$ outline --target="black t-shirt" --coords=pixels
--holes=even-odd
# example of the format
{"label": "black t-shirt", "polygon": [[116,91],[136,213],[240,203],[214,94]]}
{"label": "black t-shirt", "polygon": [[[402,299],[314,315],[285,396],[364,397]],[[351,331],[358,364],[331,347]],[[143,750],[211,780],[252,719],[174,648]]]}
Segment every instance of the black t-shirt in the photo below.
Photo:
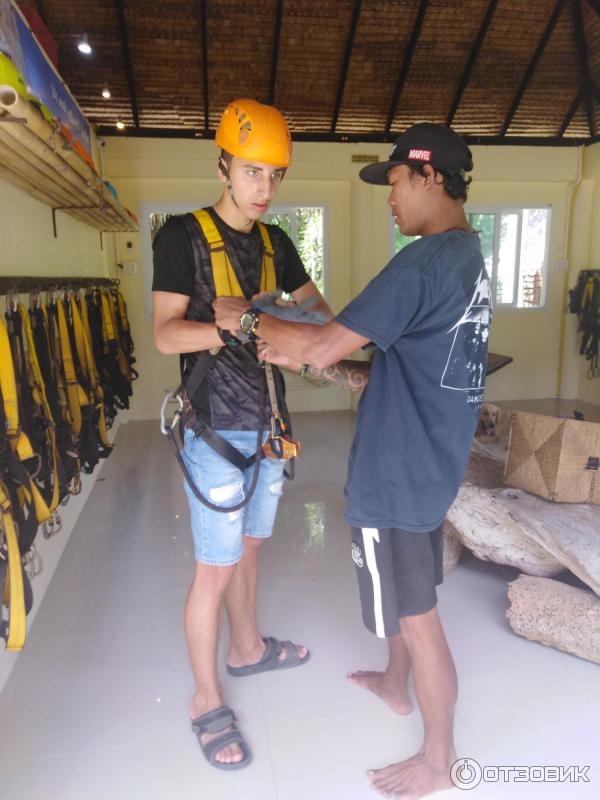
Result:
{"label": "black t-shirt", "polygon": [[[214,322],[213,302],[215,293],[211,262],[207,244],[199,225],[192,214],[171,217],[157,234],[154,243],[154,270],[153,291],[165,291],[190,296],[190,301],[185,315],[186,319],[203,322]],[[264,370],[258,365],[255,344],[249,344],[238,347],[223,347],[193,401],[196,414],[216,430],[256,430],[259,417],[259,400],[264,384]],[[262,237],[256,224],[249,233],[240,232],[227,225],[210,207],[209,213],[224,241],[227,253],[245,296],[248,300],[259,291],[263,249]],[[273,249],[277,286],[290,294],[311,280],[292,242],[280,227],[267,225]],[[284,418],[288,418],[284,397],[283,379],[278,369],[274,368],[280,410]],[[189,375],[197,359],[197,353],[185,355],[185,376]],[[265,404],[265,416],[271,412],[267,397]]]}
{"label": "black t-shirt", "polygon": [[[180,215],[168,219],[156,236],[153,247],[154,255],[154,272],[152,290],[171,292],[191,296],[194,288],[195,263],[191,240]],[[275,253],[275,263],[282,262],[284,266],[281,289],[287,293],[292,293],[312,279],[306,272],[296,248],[285,232],[277,226],[267,225]],[[255,224],[250,233],[240,232],[230,227],[211,209],[207,209],[217,224],[219,229],[248,250],[250,256],[262,255],[262,240],[258,228]]]}

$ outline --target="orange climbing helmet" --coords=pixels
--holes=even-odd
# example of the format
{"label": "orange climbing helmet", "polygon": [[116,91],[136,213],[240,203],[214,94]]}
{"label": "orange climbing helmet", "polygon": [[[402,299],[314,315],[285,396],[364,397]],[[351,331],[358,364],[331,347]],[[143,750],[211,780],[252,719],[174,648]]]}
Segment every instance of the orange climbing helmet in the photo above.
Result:
{"label": "orange climbing helmet", "polygon": [[289,167],[291,160],[292,143],[287,123],[283,115],[275,107],[263,104],[251,99],[238,99],[231,102],[224,111],[215,138],[215,144],[222,149],[234,156],[266,163],[278,167]]}

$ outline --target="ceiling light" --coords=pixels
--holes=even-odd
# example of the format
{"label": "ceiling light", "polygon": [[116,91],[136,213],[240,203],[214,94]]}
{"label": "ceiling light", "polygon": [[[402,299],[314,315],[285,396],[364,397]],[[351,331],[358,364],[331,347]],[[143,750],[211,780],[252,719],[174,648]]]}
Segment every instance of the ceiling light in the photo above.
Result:
{"label": "ceiling light", "polygon": [[111,95],[111,93],[107,84],[105,83],[103,88],[102,91],[102,97],[105,99],[110,99]]}
{"label": "ceiling light", "polygon": [[87,34],[83,34],[83,35],[77,43],[77,47],[80,52],[86,55],[90,55],[92,52],[92,48],[90,44],[88,39]]}
{"label": "ceiling light", "polygon": [[125,125],[121,120],[117,121],[116,126],[118,130],[123,130],[125,129]]}

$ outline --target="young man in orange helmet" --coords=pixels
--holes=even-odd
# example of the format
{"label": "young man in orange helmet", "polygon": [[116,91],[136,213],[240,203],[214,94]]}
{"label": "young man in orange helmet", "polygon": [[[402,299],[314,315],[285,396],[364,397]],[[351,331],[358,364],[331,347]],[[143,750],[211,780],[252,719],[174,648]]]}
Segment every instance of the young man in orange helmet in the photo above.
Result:
{"label": "young man in orange helmet", "polygon": [[[415,799],[452,786],[451,769],[456,760],[452,725],[457,694],[456,671],[437,610],[436,586],[443,580],[443,520],[462,482],[483,396],[486,372],[488,331],[491,315],[490,286],[477,234],[471,230],[464,208],[473,158],[464,140],[447,126],[420,122],[399,135],[388,161],[369,165],[360,171],[362,181],[389,187],[388,205],[401,233],[419,238],[401,251],[335,319],[322,326],[294,323],[261,313],[254,332],[261,341],[259,351],[267,359],[292,368],[304,364],[310,374],[356,390],[365,389],[360,401],[348,471],[346,519],[352,527],[351,555],[356,566],[364,623],[375,635],[388,640],[389,663],[385,672],[360,671],[347,676],[354,683],[375,693],[396,713],[408,715],[413,707],[406,690],[410,671],[424,725],[424,743],[413,757],[368,773],[373,787],[386,797]],[[238,298],[219,298],[215,303],[217,324],[232,324],[248,307]],[[341,361],[360,346],[374,349],[370,363]]]}
{"label": "young man in orange helmet", "polygon": [[[255,342],[235,330],[222,330],[215,325],[212,304],[223,278],[215,272],[218,258],[227,286],[235,286],[239,297],[250,298],[262,289],[282,289],[299,302],[314,298],[322,311],[331,312],[306,271],[292,242],[280,228],[257,222],[271,205],[291,160],[291,140],[285,119],[277,109],[248,99],[233,101],[224,112],[214,141],[221,150],[218,162],[218,176],[225,188],[213,207],[169,219],[154,239],[154,343],[163,354],[185,354],[184,380],[205,351],[221,348],[202,383],[188,400],[183,459],[197,489],[207,498],[214,508],[204,505],[186,482],[195,548],[196,570],[185,608],[185,634],[197,689],[190,704],[191,725],[210,764],[221,769],[240,769],[251,761],[251,752],[223,699],[216,661],[221,606],[224,601],[230,629],[227,672],[240,677],[263,671],[289,668],[305,663],[310,656],[307,648],[260,635],[256,618],[256,594],[259,546],[271,534],[284,476],[284,460],[262,459],[250,503],[239,509],[253,483],[254,465],[240,470],[205,440],[207,428],[249,459],[256,451],[260,420],[268,420],[273,406],[264,392],[265,371],[258,362]],[[274,374],[279,413],[287,419],[281,374]],[[224,514],[213,506],[234,509]]]}

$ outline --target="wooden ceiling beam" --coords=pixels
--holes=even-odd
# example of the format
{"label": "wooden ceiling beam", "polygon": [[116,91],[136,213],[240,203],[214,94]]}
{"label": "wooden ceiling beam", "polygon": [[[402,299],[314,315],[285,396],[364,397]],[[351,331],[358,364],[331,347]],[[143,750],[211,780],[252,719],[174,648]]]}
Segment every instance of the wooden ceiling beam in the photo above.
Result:
{"label": "wooden ceiling beam", "polygon": [[[562,138],[557,136],[546,137],[540,136],[535,137],[521,136],[480,136],[463,134],[463,138],[469,145],[534,146],[554,146],[558,147],[588,145],[600,140],[600,135],[593,138],[585,137]],[[208,136],[204,137],[202,133],[192,128],[155,128],[147,127],[135,129],[129,128],[125,133],[117,131],[114,126],[106,126],[100,125],[98,129],[98,135],[105,137],[131,137],[177,139],[214,139],[214,131],[209,132]],[[367,145],[371,143],[383,143],[389,141],[389,135],[384,132],[372,133],[340,134],[332,134],[324,130],[323,132],[293,132],[293,141],[318,142],[361,143]]]}
{"label": "wooden ceiling beam", "polygon": [[196,12],[200,30],[200,45],[202,65],[202,80],[204,108],[204,136],[208,135],[209,129],[209,91],[208,68],[208,18],[207,0],[198,0]]}
{"label": "wooden ceiling beam", "polygon": [[588,57],[587,44],[584,31],[582,9],[579,0],[571,0],[575,38],[576,49],[578,57],[580,77],[580,87],[582,99],[585,104],[586,115],[588,124],[589,134],[592,139],[596,136],[596,129],[594,113],[594,103]]}
{"label": "wooden ceiling beam", "polygon": [[139,128],[139,115],[137,98],[128,39],[128,34],[125,16],[124,5],[124,0],[115,0],[118,19],[122,51],[124,61],[130,99],[132,114],[135,128]]}
{"label": "wooden ceiling beam", "polygon": [[399,74],[394,93],[389,109],[385,129],[387,135],[391,129],[402,90],[407,77],[417,44],[427,9],[428,4],[428,0],[420,0],[418,12],[415,21],[410,39],[406,49],[401,69]]}
{"label": "wooden ceiling beam", "polygon": [[558,136],[563,137],[570,124],[581,102],[581,90],[579,90],[572,103],[563,121],[559,130]]}
{"label": "wooden ceiling beam", "polygon": [[499,0],[491,0],[488,6],[465,68],[451,106],[447,116],[446,123],[449,127],[452,123],[469,80],[493,17]]}
{"label": "wooden ceiling beam", "polygon": [[275,20],[271,66],[269,92],[267,102],[272,105],[274,101],[280,43],[284,0],[277,0],[275,16]]}
{"label": "wooden ceiling beam", "polygon": [[361,8],[362,0],[354,0],[354,4],[343,59],[340,77],[337,90],[335,104],[330,129],[330,133],[334,133],[336,129],[340,111],[352,53]]}
{"label": "wooden ceiling beam", "polygon": [[587,1],[593,10],[600,16],[600,0],[587,0]]}
{"label": "wooden ceiling beam", "polygon": [[544,52],[546,46],[553,32],[565,4],[565,0],[558,0],[556,4],[553,12],[531,60],[515,96],[514,97],[501,129],[501,136],[506,134],[516,113],[530,81]]}

